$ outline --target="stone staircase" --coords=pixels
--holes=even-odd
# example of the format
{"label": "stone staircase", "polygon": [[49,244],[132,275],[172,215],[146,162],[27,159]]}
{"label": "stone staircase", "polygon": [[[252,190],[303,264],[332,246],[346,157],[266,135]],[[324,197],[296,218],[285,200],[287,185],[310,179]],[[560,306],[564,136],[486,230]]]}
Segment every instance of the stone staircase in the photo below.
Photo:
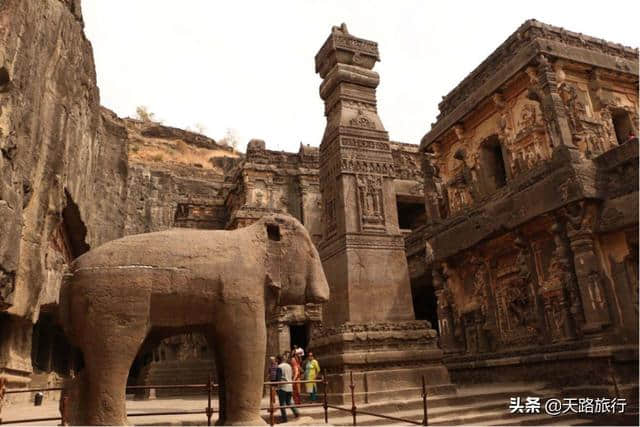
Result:
{"label": "stone staircase", "polygon": [[[589,425],[591,421],[571,413],[553,417],[546,414],[542,408],[540,414],[511,414],[509,410],[509,401],[511,397],[520,397],[524,400],[528,396],[540,397],[543,401],[547,398],[560,396],[558,391],[545,388],[543,384],[493,384],[489,386],[476,386],[459,389],[457,394],[452,396],[434,396],[428,398],[428,425],[490,425],[494,426],[511,425]],[[403,401],[393,401],[359,405],[358,409],[400,418],[421,421],[423,417],[422,399],[417,395],[416,398]],[[387,425],[411,425],[408,423],[397,422],[369,415],[357,415],[357,425],[362,426]],[[337,426],[353,425],[352,414],[348,412],[329,409],[329,424]],[[310,416],[319,424],[324,424],[324,414],[321,408],[305,409],[303,415]]]}
{"label": "stone staircase", "polygon": [[[207,360],[193,359],[195,360],[168,361],[154,362],[144,367],[139,379],[138,384],[142,385],[207,384],[210,373],[214,372],[214,368],[213,361]],[[159,389],[155,391],[155,397],[169,397],[191,395],[206,395],[206,390],[193,389]],[[141,392],[134,393],[139,396]]]}

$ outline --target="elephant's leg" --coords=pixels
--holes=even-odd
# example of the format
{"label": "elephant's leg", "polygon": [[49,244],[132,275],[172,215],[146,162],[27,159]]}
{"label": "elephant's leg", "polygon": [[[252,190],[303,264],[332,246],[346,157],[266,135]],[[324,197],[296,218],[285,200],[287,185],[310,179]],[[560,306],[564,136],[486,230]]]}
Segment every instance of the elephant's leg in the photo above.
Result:
{"label": "elephant's leg", "polygon": [[207,342],[209,345],[209,349],[212,351],[215,358],[216,366],[216,381],[218,384],[218,421],[216,421],[216,426],[221,426],[225,425],[225,416],[226,408],[225,403],[224,370],[224,366],[222,357],[222,353],[220,350],[220,346],[218,346],[215,339],[211,333],[207,337]]}
{"label": "elephant's leg", "polygon": [[235,306],[224,308],[217,331],[217,348],[223,371],[225,394],[224,400],[225,404],[224,421],[225,425],[262,425],[266,423],[260,415],[260,409],[264,377],[264,365],[266,349],[266,331],[264,309],[263,304],[239,303]]}
{"label": "elephant's leg", "polygon": [[126,394],[126,383],[130,367],[147,333],[147,326],[130,318],[125,322],[118,322],[117,314],[113,315],[104,315],[96,322],[90,337],[86,337],[84,352],[85,367],[88,383],[86,397],[86,424],[93,425],[127,425],[125,400]]}

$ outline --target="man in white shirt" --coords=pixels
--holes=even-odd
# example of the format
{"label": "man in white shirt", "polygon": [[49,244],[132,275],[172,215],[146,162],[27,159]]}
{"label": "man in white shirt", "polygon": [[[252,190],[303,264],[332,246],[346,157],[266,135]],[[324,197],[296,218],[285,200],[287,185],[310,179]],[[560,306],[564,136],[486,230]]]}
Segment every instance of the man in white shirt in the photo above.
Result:
{"label": "man in white shirt", "polygon": [[[281,422],[287,422],[286,406],[290,407],[295,417],[298,418],[299,414],[297,408],[292,403],[292,396],[293,388],[291,383],[278,385],[278,391],[277,389],[281,414]],[[282,356],[278,356],[277,360],[278,364],[277,373],[277,382],[288,382],[292,381],[292,369],[289,363],[286,362]]]}

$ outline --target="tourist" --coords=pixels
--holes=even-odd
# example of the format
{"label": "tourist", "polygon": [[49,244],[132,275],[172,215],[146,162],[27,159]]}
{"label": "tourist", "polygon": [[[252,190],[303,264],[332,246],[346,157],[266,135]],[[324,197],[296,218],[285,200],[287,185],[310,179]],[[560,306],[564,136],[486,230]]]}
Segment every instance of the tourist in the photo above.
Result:
{"label": "tourist", "polygon": [[296,345],[294,345],[294,350],[295,352],[299,357],[301,361],[304,357],[305,353],[303,348]]}
{"label": "tourist", "polygon": [[268,380],[274,383],[277,379],[277,369],[278,365],[275,357],[271,356],[270,359],[269,371],[269,375]]}
{"label": "tourist", "polygon": [[[305,367],[305,380],[311,381],[316,380],[320,372],[320,367],[318,361],[314,359],[313,353],[309,351]],[[310,396],[310,400],[313,402],[317,399],[317,383],[306,383],[306,390]]]}
{"label": "tourist", "polygon": [[[300,381],[302,377],[301,360],[298,355],[294,352],[291,356],[292,377],[293,381]],[[293,400],[297,405],[301,404],[300,393],[300,383],[293,383]]]}
{"label": "tourist", "polygon": [[277,379],[278,382],[287,382],[279,385],[277,390],[281,414],[281,423],[287,422],[286,406],[290,407],[295,417],[298,418],[299,416],[297,408],[292,403],[292,394],[293,388],[291,383],[292,379],[292,368],[282,356],[278,356]]}

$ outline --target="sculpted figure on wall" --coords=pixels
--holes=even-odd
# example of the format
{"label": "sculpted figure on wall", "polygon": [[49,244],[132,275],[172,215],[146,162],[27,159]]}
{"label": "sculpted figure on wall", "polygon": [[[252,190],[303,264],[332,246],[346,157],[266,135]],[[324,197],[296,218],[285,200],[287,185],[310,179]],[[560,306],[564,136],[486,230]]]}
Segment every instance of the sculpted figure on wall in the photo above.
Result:
{"label": "sculpted figure on wall", "polygon": [[148,335],[158,339],[188,331],[203,333],[214,350],[220,385],[220,425],[265,424],[259,414],[262,392],[266,344],[265,318],[276,306],[327,302],[329,289],[317,251],[303,225],[292,217],[285,215],[268,215],[248,227],[232,231],[212,231],[181,229],[129,236],[112,241],[77,258],[71,266],[71,274],[63,287],[61,295],[61,315],[67,337],[82,351],[85,365],[74,387],[72,423],[84,425],[126,425],[125,387],[130,365]]}
{"label": "sculpted figure on wall", "polygon": [[569,120],[569,124],[572,134],[576,134],[583,130],[581,121],[586,115],[586,106],[579,99],[578,92],[575,86],[567,83],[563,83],[559,86],[558,91],[564,103]]}
{"label": "sculpted figure on wall", "polygon": [[450,204],[450,210],[452,213],[457,212],[468,206],[470,206],[477,197],[478,192],[476,186],[475,172],[472,167],[467,164],[467,153],[462,147],[455,152],[453,158],[461,162],[461,166],[459,172],[449,180],[447,184],[448,188],[448,197]]}
{"label": "sculpted figure on wall", "polygon": [[357,177],[358,205],[360,211],[361,227],[362,230],[380,228],[384,226],[384,212],[382,188],[382,177],[377,175],[363,175],[359,174],[355,176]]}
{"label": "sculpted figure on wall", "polygon": [[425,152],[423,158],[422,167],[424,178],[425,209],[430,221],[437,221],[447,216],[447,207],[448,203],[441,177],[439,168],[436,163],[434,153]]}
{"label": "sculpted figure on wall", "polygon": [[454,347],[464,348],[464,329],[462,323],[462,314],[460,308],[459,301],[461,300],[463,292],[460,279],[456,272],[446,262],[441,263],[442,272],[442,276],[444,280],[445,288],[447,291],[445,295],[445,303],[449,306],[453,324],[453,336],[451,341]]}
{"label": "sculpted figure on wall", "polygon": [[575,330],[577,307],[579,303],[569,259],[568,258],[566,245],[561,235],[561,228],[559,223],[554,223],[551,229],[554,235],[555,247],[548,271],[548,279],[541,286],[539,290],[543,303],[547,328],[552,342],[556,342],[574,339],[576,337]]}

